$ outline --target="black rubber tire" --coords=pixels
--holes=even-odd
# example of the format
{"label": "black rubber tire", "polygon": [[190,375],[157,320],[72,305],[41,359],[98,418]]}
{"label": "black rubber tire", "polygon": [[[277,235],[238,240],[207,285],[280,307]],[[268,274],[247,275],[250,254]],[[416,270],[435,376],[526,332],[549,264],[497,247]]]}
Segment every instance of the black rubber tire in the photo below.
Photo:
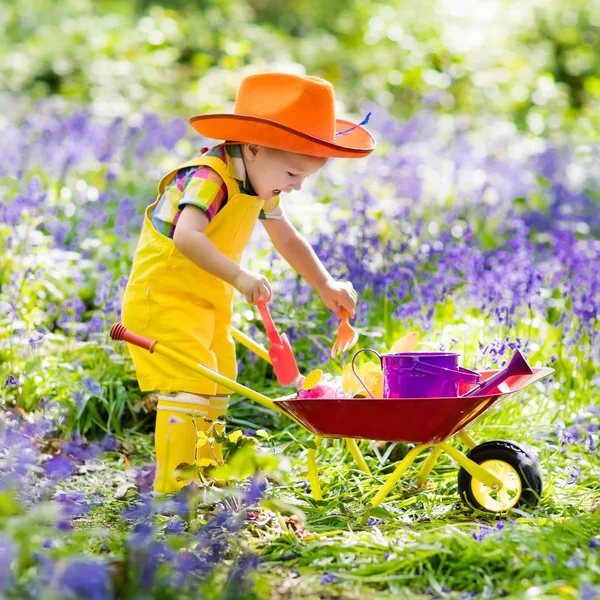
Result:
{"label": "black rubber tire", "polygon": [[[541,496],[543,485],[540,468],[536,457],[526,449],[515,442],[502,440],[486,441],[471,450],[466,456],[478,464],[491,460],[501,460],[509,464],[515,469],[521,480],[522,492],[514,507],[525,506],[533,507],[538,504]],[[472,477],[465,469],[461,467],[458,474],[458,487],[460,496],[465,503],[475,509],[487,512],[497,512],[480,505],[472,493]]]}

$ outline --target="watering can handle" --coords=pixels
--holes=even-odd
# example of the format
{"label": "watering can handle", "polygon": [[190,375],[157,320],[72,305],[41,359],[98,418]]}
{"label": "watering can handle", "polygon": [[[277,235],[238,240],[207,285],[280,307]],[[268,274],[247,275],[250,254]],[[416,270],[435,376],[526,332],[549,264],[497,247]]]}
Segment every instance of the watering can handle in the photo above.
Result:
{"label": "watering can handle", "polygon": [[478,383],[481,377],[479,373],[470,370],[460,366],[455,369],[450,369],[430,364],[417,360],[413,364],[412,368],[415,370],[460,381],[463,381],[471,383]]}
{"label": "watering can handle", "polygon": [[355,376],[361,384],[371,398],[375,398],[374,397],[361,378],[358,374],[355,368],[355,361],[358,355],[363,352],[371,352],[377,355],[381,362],[381,357],[378,352],[372,349],[368,348],[364,348],[356,352],[352,360],[352,370]]}

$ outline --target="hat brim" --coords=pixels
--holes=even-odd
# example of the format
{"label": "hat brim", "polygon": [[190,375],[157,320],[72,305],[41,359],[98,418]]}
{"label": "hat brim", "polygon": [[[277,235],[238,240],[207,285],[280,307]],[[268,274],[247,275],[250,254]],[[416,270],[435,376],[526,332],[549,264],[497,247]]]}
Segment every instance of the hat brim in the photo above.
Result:
{"label": "hat brim", "polygon": [[219,140],[228,140],[244,143],[251,143],[312,156],[332,158],[359,158],[367,156],[374,150],[376,143],[371,134],[363,127],[342,119],[336,119],[336,133],[352,128],[352,130],[337,137],[335,141],[328,141],[296,130],[271,120],[251,116],[231,114],[197,115],[189,119],[191,126],[203,136]]}

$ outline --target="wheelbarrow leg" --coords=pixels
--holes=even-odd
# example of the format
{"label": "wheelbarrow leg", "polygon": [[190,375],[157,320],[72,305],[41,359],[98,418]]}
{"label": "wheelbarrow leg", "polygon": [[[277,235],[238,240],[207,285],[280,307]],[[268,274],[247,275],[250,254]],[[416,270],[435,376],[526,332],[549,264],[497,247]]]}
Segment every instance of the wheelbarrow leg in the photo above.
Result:
{"label": "wheelbarrow leg", "polygon": [[427,459],[415,481],[415,483],[418,487],[422,487],[428,479],[430,473],[439,457],[443,451],[443,449],[437,446],[435,446],[431,454]]}
{"label": "wheelbarrow leg", "polygon": [[412,464],[417,456],[425,449],[430,446],[426,444],[424,445],[419,445],[412,448],[381,487],[371,502],[372,507],[376,507],[382,502],[395,486],[401,477]]}
{"label": "wheelbarrow leg", "polygon": [[370,470],[361,452],[355,439],[350,438],[346,438],[346,443],[349,450],[360,470],[365,473],[370,474]]}
{"label": "wheelbarrow leg", "polygon": [[444,442],[438,445],[446,452],[461,466],[472,476],[494,490],[497,491],[501,490],[503,486],[502,481],[491,472],[483,468],[477,463],[470,459],[464,454],[455,448]]}
{"label": "wheelbarrow leg", "polygon": [[[308,472],[312,495],[314,500],[318,501],[322,500],[322,493],[318,477],[318,473],[316,463],[316,449],[310,448],[308,450]],[[321,437],[315,437],[314,441],[317,448],[318,448],[321,442]]]}
{"label": "wheelbarrow leg", "polygon": [[458,432],[457,436],[470,450],[474,448],[478,445],[474,438],[464,430],[460,430],[462,431]]}

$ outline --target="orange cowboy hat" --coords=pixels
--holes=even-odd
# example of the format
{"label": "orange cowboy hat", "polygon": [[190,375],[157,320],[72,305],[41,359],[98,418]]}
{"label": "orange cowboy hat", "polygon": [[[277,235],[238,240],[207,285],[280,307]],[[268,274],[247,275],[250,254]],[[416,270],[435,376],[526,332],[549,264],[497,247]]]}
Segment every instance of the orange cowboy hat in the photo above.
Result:
{"label": "orange cowboy hat", "polygon": [[376,145],[373,137],[362,125],[367,124],[369,116],[360,124],[335,118],[333,85],[322,78],[281,73],[255,74],[244,78],[238,91],[233,114],[210,114],[191,117],[189,121],[193,128],[203,136],[220,140],[229,140],[244,143],[252,143],[292,152],[322,157],[361,158],[371,153]]}

